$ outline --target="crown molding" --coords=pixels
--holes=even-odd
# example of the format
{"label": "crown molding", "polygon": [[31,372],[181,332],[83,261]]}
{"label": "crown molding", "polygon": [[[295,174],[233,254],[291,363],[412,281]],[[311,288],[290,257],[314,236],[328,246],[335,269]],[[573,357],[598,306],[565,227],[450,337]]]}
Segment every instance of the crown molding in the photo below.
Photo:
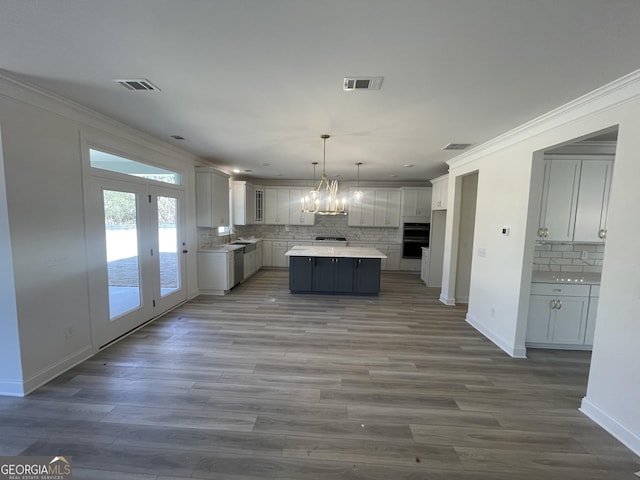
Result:
{"label": "crown molding", "polygon": [[554,129],[583,117],[632,100],[640,96],[640,69],[639,69],[546,113],[472,149],[458,156],[446,161],[450,168],[458,168],[487,155],[518,143],[526,139]]}
{"label": "crown molding", "polygon": [[112,118],[71,100],[35,85],[22,78],[0,68],[0,96],[24,103],[77,123],[81,129],[88,127],[137,143],[164,155],[178,156],[195,164],[204,162],[201,158],[187,151],[168,143],[161,139]]}

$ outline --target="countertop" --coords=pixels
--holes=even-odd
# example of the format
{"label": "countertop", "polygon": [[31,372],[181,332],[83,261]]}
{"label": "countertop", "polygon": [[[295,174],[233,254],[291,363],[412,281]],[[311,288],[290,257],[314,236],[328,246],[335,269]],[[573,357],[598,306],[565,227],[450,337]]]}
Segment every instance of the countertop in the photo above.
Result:
{"label": "countertop", "polygon": [[286,256],[298,256],[321,257],[334,257],[357,258],[387,258],[387,256],[375,248],[365,247],[349,247],[327,246],[313,246],[301,245],[299,246],[295,246],[285,253]]}
{"label": "countertop", "polygon": [[197,250],[200,252],[226,252],[244,248],[245,245],[240,243],[235,243],[233,242],[253,243],[257,243],[263,239],[261,238],[252,238],[246,239],[242,238],[238,238],[229,243],[217,244],[209,245],[202,247]]}
{"label": "countertop", "polygon": [[202,247],[197,251],[200,252],[208,253],[215,252],[227,252],[236,250],[244,248],[245,245],[239,244],[218,244]]}
{"label": "countertop", "polygon": [[601,273],[560,272],[556,272],[534,271],[532,275],[532,283],[558,283],[577,284],[600,285]]}

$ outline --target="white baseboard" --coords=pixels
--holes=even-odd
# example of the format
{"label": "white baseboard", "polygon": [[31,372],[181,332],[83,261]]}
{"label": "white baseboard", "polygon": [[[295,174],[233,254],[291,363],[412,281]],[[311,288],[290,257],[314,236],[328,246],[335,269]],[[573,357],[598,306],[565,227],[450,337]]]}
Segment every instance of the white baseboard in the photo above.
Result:
{"label": "white baseboard", "polygon": [[441,294],[439,298],[439,301],[444,304],[450,306],[455,306],[455,299],[453,298],[446,297],[446,296]]}
{"label": "white baseboard", "polygon": [[93,356],[97,352],[90,344],[82,350],[73,354],[46,368],[25,380],[23,386],[23,396],[28,394],[45,384],[66,371]]}
{"label": "white baseboard", "polygon": [[25,395],[23,383],[18,380],[0,379],[0,396],[5,396],[22,397]]}
{"label": "white baseboard", "polygon": [[467,323],[473,327],[486,337],[497,346],[510,356],[514,358],[526,358],[526,349],[524,345],[520,346],[514,345],[508,342],[487,328],[479,322],[471,315],[467,313],[466,318]]}
{"label": "white baseboard", "polygon": [[622,424],[608,414],[589,399],[584,396],[579,410],[617,439],[637,455],[640,455],[640,436],[629,430]]}

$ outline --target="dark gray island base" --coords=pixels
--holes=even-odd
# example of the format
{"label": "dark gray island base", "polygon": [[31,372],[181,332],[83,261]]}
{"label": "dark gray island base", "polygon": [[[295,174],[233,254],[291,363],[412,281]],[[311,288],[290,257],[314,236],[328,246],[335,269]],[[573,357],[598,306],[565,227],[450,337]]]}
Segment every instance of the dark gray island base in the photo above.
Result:
{"label": "dark gray island base", "polygon": [[[378,295],[380,290],[380,280],[381,258],[386,258],[384,254],[374,249],[370,249],[342,247],[337,248],[329,247],[295,247],[286,254],[290,257],[289,276],[289,286],[291,293],[345,294],[352,295]],[[357,256],[358,252],[364,256]]]}

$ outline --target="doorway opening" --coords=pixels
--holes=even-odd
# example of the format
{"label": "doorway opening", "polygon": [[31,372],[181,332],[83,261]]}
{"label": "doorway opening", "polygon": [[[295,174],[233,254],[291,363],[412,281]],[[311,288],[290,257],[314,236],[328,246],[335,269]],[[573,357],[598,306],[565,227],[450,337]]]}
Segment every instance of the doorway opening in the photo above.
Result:
{"label": "doorway opening", "polygon": [[87,183],[86,217],[93,342],[97,346],[103,346],[186,300],[186,270],[185,259],[184,193],[179,173],[89,148],[90,174]]}
{"label": "doorway opening", "polygon": [[525,328],[518,329],[524,333],[524,345],[528,348],[579,350],[591,351],[597,318],[601,274],[605,255],[607,214],[617,141],[617,126],[535,152],[533,161],[529,208],[527,249],[529,253],[525,260],[524,269],[532,271]]}

